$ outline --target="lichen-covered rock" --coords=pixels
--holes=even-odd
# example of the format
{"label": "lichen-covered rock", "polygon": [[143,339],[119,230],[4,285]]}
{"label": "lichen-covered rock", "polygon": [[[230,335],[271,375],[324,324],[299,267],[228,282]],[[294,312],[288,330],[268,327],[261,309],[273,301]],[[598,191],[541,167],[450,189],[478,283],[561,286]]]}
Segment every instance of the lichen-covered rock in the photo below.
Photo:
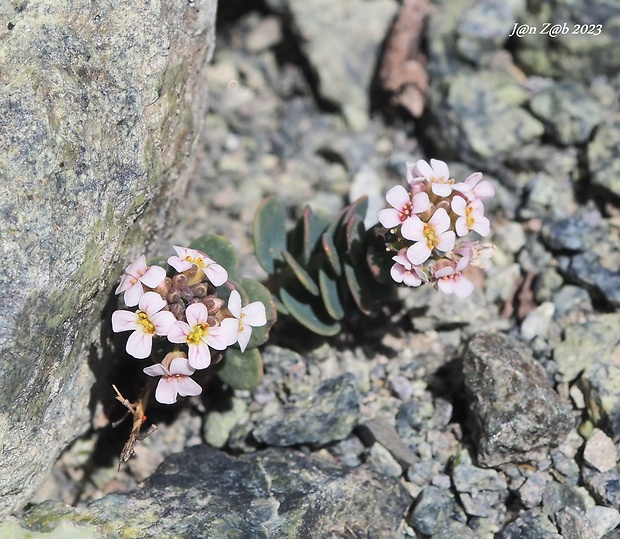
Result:
{"label": "lichen-covered rock", "polygon": [[132,247],[168,227],[195,161],[187,158],[199,132],[197,123],[206,109],[204,71],[213,47],[216,1],[136,3],[114,1],[94,4],[85,0],[44,0],[36,2],[10,2],[0,9],[0,211],[4,221],[0,233],[0,253],[3,261],[0,283],[4,300],[0,316],[0,437],[3,446],[0,467],[0,516],[26,503],[51,464],[68,443],[87,428],[96,397],[91,391],[95,371],[101,375],[101,314],[121,267],[145,247]]}
{"label": "lichen-covered rock", "polygon": [[611,194],[616,197],[620,197],[620,163],[616,155],[617,148],[620,143],[620,121],[607,121],[601,124],[593,139],[588,145],[587,151],[588,161],[588,166],[591,176],[591,180],[593,185],[608,195]]}
{"label": "lichen-covered rock", "polygon": [[544,124],[549,135],[559,144],[565,146],[587,142],[593,130],[601,121],[604,116],[600,105],[587,91],[580,82],[564,81],[552,85],[534,96],[530,101],[530,109]]}
{"label": "lichen-covered rock", "polygon": [[523,344],[504,334],[478,334],[469,343],[463,366],[465,388],[471,414],[470,418],[478,451],[478,462],[485,466],[496,466],[511,462],[537,461],[546,456],[550,447],[560,444],[573,425],[573,421],[570,407],[552,388],[541,365],[532,357],[531,353]]}
{"label": "lichen-covered rock", "polygon": [[299,46],[307,58],[316,77],[319,96],[341,110],[350,126],[358,129],[366,125],[369,103],[369,92],[376,65],[368,59],[377,57],[399,4],[392,0],[325,0],[310,2],[303,0],[287,0],[274,8],[283,10],[291,20],[293,31],[297,34]]}
{"label": "lichen-covered rock", "polygon": [[87,527],[91,533],[93,527],[105,538],[127,537],[184,539],[237,537],[242,538],[307,538],[344,537],[349,532],[358,537],[394,537],[411,499],[396,479],[377,476],[364,467],[352,469],[295,451],[273,449],[236,458],[204,445],[199,445],[168,458],[140,490],[103,497],[83,508],[73,509],[58,503],[48,502],[35,507],[22,518],[22,525],[32,529],[52,529],[68,521]]}

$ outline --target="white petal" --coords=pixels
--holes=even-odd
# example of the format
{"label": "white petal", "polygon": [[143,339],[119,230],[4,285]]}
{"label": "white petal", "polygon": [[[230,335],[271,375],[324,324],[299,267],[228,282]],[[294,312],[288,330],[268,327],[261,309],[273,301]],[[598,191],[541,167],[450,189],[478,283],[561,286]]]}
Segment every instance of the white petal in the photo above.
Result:
{"label": "white petal", "polygon": [[166,304],[166,302],[158,293],[150,291],[144,294],[140,300],[139,305],[140,310],[145,311],[150,317],[161,310]]}
{"label": "white petal", "polygon": [[449,216],[444,208],[438,208],[434,213],[428,222],[434,227],[436,234],[440,234],[448,230],[451,222]]}
{"label": "white petal", "polygon": [[451,185],[445,183],[441,183],[433,182],[431,185],[432,192],[436,195],[442,197],[448,197],[452,193],[452,189]]}
{"label": "white petal", "polygon": [[455,225],[455,230],[459,237],[465,236],[469,231],[467,227],[467,222],[465,217],[459,217],[456,222]]}
{"label": "white petal", "polygon": [[126,352],[137,359],[142,359],[146,358],[151,354],[152,346],[152,335],[144,332],[140,330],[136,330],[129,336],[126,347]]}
{"label": "white petal", "polygon": [[435,159],[431,159],[430,164],[433,169],[435,173],[435,178],[442,178],[448,181],[449,177],[449,169],[446,162]]}
{"label": "white petal", "polygon": [[177,384],[175,378],[162,377],[159,382],[156,389],[155,396],[157,401],[163,404],[172,404],[176,402],[177,398]]}
{"label": "white petal", "polygon": [[472,228],[476,232],[481,236],[485,236],[489,234],[490,230],[490,224],[489,220],[485,217],[481,217],[476,219]]}
{"label": "white petal", "polygon": [[465,215],[466,205],[467,207],[467,201],[463,197],[459,196],[455,196],[451,203],[451,208],[453,212],[460,216]]}
{"label": "white petal", "polygon": [[187,336],[191,330],[191,327],[186,323],[182,321],[176,321],[170,328],[167,334],[167,338],[170,342],[175,343],[186,343]]}
{"label": "white petal", "polygon": [[191,263],[177,256],[172,256],[167,259],[168,264],[179,272],[186,271],[192,267]]}
{"label": "white petal", "polygon": [[402,185],[398,185],[391,188],[388,192],[386,196],[386,200],[391,206],[400,211],[405,205],[409,204],[411,200],[407,191]]}
{"label": "white petal", "polygon": [[427,243],[424,241],[419,241],[413,245],[408,248],[407,253],[407,257],[411,262],[412,264],[419,265],[424,263],[429,257],[431,253],[431,249],[429,249]]}
{"label": "white petal", "polygon": [[155,364],[143,369],[143,372],[148,375],[153,377],[158,376],[163,376],[170,375],[170,372],[160,363]]}
{"label": "white petal", "polygon": [[211,356],[210,352],[209,347],[206,343],[202,343],[198,345],[189,345],[189,365],[195,369],[204,369],[210,366],[211,360]]}
{"label": "white petal", "polygon": [[227,333],[227,347],[237,342],[238,337],[239,325],[239,320],[235,318],[228,318],[223,320],[220,324],[220,328]]}
{"label": "white petal", "polygon": [[218,264],[212,261],[204,270],[207,277],[214,286],[219,286],[225,283],[228,279],[228,274],[225,268]]}
{"label": "white petal", "polygon": [[130,288],[125,291],[123,298],[124,301],[127,306],[132,307],[138,305],[141,299],[144,294],[144,290],[141,281],[136,281]]}
{"label": "white petal", "polygon": [[401,228],[401,233],[404,238],[409,240],[416,241],[424,240],[425,239],[423,231],[424,229],[424,223],[416,216],[411,216],[404,221]]}
{"label": "white petal", "polygon": [[187,359],[183,357],[177,357],[172,360],[169,370],[170,374],[178,374],[188,376],[192,375],[195,371],[190,365]]}
{"label": "white petal", "polygon": [[135,284],[136,278],[128,274],[124,274],[121,278],[120,282],[118,286],[115,291],[115,294],[118,294],[128,289]]}
{"label": "white petal", "polygon": [[463,298],[467,297],[473,293],[474,289],[474,285],[470,280],[463,276],[459,276],[457,281],[455,283],[453,289],[456,296]]}
{"label": "white petal", "polygon": [[238,319],[241,314],[241,296],[237,290],[232,290],[229,297],[228,304],[228,308],[231,313],[234,317]]}
{"label": "white petal", "polygon": [[245,316],[243,318],[243,323],[255,327],[259,327],[265,325],[267,321],[266,316],[265,307],[263,303],[259,301],[251,303],[242,309]]}
{"label": "white petal", "polygon": [[238,341],[241,351],[244,352],[246,348],[251,337],[252,329],[250,326],[244,326],[244,329],[238,332]]}
{"label": "white petal", "polygon": [[412,202],[412,209],[413,213],[422,213],[430,208],[430,200],[426,192],[421,192],[414,195]]}
{"label": "white petal", "polygon": [[125,269],[125,272],[135,277],[139,277],[144,274],[147,270],[146,257],[142,255]]}
{"label": "white petal", "polygon": [[203,303],[195,303],[188,306],[185,312],[187,322],[192,329],[196,325],[206,323],[208,316],[208,311],[206,307]]}
{"label": "white petal", "polygon": [[440,251],[447,252],[452,250],[455,245],[455,241],[456,237],[454,231],[447,231],[438,235],[437,238],[438,242],[434,247]]}
{"label": "white petal", "polygon": [[118,310],[112,313],[112,328],[114,332],[120,332],[137,329],[138,326],[137,321],[137,317],[136,313],[130,311],[124,310]]}
{"label": "white petal", "polygon": [[206,340],[207,344],[211,347],[217,350],[224,350],[228,345],[230,338],[230,334],[225,327],[217,326],[219,327],[209,327],[207,335],[202,339]]}
{"label": "white petal", "polygon": [[150,317],[151,322],[153,323],[156,329],[156,334],[162,336],[166,336],[177,320],[171,312],[167,311],[163,311],[156,313]]}
{"label": "white petal", "polygon": [[393,228],[401,224],[401,218],[400,220],[401,213],[393,208],[387,208],[379,211],[378,214],[378,219],[382,226],[388,229]]}
{"label": "white petal", "polygon": [[188,377],[182,377],[182,379],[177,381],[176,386],[179,395],[184,397],[189,396],[196,396],[202,394],[202,387],[192,379]]}
{"label": "white petal", "polygon": [[162,268],[158,266],[151,266],[146,272],[140,279],[140,281],[150,288],[155,288],[161,284],[164,280],[166,276],[166,271]]}
{"label": "white petal", "polygon": [[418,160],[415,165],[418,170],[420,174],[422,174],[426,180],[430,181],[435,175],[434,171],[431,167],[426,161],[422,160]]}

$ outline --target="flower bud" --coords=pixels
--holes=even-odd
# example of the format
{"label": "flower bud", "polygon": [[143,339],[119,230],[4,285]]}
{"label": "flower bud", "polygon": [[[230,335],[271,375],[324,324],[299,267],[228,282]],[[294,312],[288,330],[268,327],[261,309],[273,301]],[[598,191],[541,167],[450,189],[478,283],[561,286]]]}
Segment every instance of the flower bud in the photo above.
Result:
{"label": "flower bud", "polygon": [[182,299],[186,302],[189,302],[195,297],[193,291],[188,287],[185,288],[179,291]]}
{"label": "flower bud", "polygon": [[171,282],[172,282],[170,277],[165,277],[165,278],[157,287],[153,289],[153,291],[159,293],[165,300],[171,288]]}
{"label": "flower bud", "polygon": [[173,288],[172,288],[167,295],[165,299],[166,299],[170,304],[179,303],[181,299],[181,295],[179,291]]}
{"label": "flower bud", "polygon": [[214,315],[219,312],[219,311],[223,306],[225,302],[224,300],[215,296],[211,295],[206,297],[202,300],[203,304],[207,307],[207,310],[210,315]]}
{"label": "flower bud", "polygon": [[187,359],[187,356],[185,352],[179,351],[172,351],[167,354],[161,362],[162,366],[163,366],[167,369],[169,369],[170,365],[174,359],[179,358],[179,357]]}
{"label": "flower bud", "polygon": [[202,283],[197,283],[191,286],[190,288],[193,293],[196,297],[201,299],[206,297],[208,293],[208,283],[204,283],[200,282]]}
{"label": "flower bud", "polygon": [[174,303],[170,305],[169,309],[172,314],[174,315],[177,320],[185,321],[185,309],[184,305],[180,302],[176,303]]}
{"label": "flower bud", "polygon": [[180,290],[182,290],[188,287],[189,280],[187,276],[186,275],[181,273],[176,275],[172,278],[172,285],[175,289]]}
{"label": "flower bud", "polygon": [[210,327],[214,327],[219,326],[219,322],[217,318],[213,316],[208,316],[207,319],[207,323]]}

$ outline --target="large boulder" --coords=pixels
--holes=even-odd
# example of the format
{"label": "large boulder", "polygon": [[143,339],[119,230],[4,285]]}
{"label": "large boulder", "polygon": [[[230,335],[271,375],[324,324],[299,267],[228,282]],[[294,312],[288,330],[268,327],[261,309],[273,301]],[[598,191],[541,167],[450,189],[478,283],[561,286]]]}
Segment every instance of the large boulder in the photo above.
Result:
{"label": "large boulder", "polygon": [[213,51],[216,0],[140,2],[69,0],[42,0],[35,2],[8,1],[0,6],[0,235],[2,307],[0,311],[0,516],[25,505],[65,445],[88,428],[94,402],[93,393],[94,371],[101,368],[101,313],[123,265],[144,249],[144,243],[167,227],[197,161],[190,151],[195,144],[206,105],[205,67]]}

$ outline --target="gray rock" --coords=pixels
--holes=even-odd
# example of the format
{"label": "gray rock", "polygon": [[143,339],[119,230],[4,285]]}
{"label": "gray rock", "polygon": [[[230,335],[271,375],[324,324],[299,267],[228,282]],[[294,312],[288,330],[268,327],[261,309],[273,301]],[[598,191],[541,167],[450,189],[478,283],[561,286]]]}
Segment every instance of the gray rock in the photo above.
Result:
{"label": "gray rock", "polygon": [[564,146],[580,144],[588,141],[593,130],[601,121],[603,116],[601,107],[580,82],[563,81],[556,83],[535,95],[529,102],[531,111],[543,122],[549,134],[555,141]]}
{"label": "gray rock", "polygon": [[585,505],[583,500],[575,488],[566,483],[559,483],[554,481],[547,484],[544,491],[542,503],[544,512],[552,519],[557,519],[557,515],[562,511],[569,507],[576,510],[585,511]]}
{"label": "gray rock", "polygon": [[495,466],[511,462],[520,462],[544,458],[549,448],[560,443],[572,426],[573,422],[570,408],[551,387],[541,366],[533,358],[528,349],[514,339],[502,334],[483,334],[476,335],[469,343],[463,366],[465,388],[470,409],[470,421],[474,430],[474,439],[478,449],[478,461],[485,466]]}
{"label": "gray rock", "polygon": [[[213,49],[216,2],[211,0],[182,3],[165,1],[156,5],[114,1],[94,6],[90,1],[41,1],[0,10],[3,72],[11,74],[10,82],[0,88],[2,176],[0,183],[0,209],[4,225],[0,233],[0,250],[4,264],[0,279],[5,301],[0,316],[0,348],[4,359],[0,374],[0,437],[4,448],[0,467],[0,516],[26,503],[62,449],[90,426],[90,414],[93,408],[93,371],[104,372],[110,362],[101,363],[101,315],[120,270],[145,250],[144,244],[171,225],[189,177],[195,174],[196,154],[188,159],[207,107],[204,71]],[[139,218],[141,227],[131,230]]]}
{"label": "gray rock", "polygon": [[601,189],[607,194],[611,194],[620,198],[620,163],[614,151],[620,143],[620,121],[604,122],[598,129],[593,139],[589,144],[587,149],[588,165],[591,176],[592,185]]}
{"label": "gray rock", "polygon": [[555,311],[556,317],[562,316],[574,311],[579,311],[582,313],[591,313],[593,310],[592,301],[587,291],[583,288],[572,285],[564,285],[560,289],[553,298],[553,302],[555,306]]}
{"label": "gray rock", "polygon": [[596,507],[591,507],[586,510],[586,517],[594,534],[597,539],[602,537],[615,528],[620,524],[620,513],[617,509],[609,507],[595,506]]}
{"label": "gray rock", "polygon": [[584,511],[570,507],[560,510],[556,517],[558,527],[561,532],[564,539],[597,539],[597,537],[591,528],[587,519]]}
{"label": "gray rock", "polygon": [[517,519],[505,526],[497,535],[497,539],[563,539],[555,526],[548,517],[535,510],[529,510],[519,515]]}
{"label": "gray rock", "polygon": [[461,522],[453,521],[448,524],[440,527],[432,536],[431,539],[477,539],[478,535],[467,526]]}
{"label": "gray rock", "polygon": [[555,311],[555,305],[551,302],[544,302],[532,310],[527,314],[521,325],[521,335],[525,340],[530,341],[539,336],[545,336],[547,332]]}
{"label": "gray rock", "polygon": [[508,2],[504,2],[496,0],[484,0],[473,5],[470,9],[465,11],[459,22],[456,30],[457,34],[456,48],[460,55],[471,62],[479,64],[484,54],[488,54],[500,49],[510,33],[515,21],[520,18],[525,7],[523,0],[515,0]]}
{"label": "gray rock", "polygon": [[342,440],[349,435],[357,423],[360,411],[360,397],[355,378],[352,374],[347,374],[327,380],[319,386],[313,394],[306,398],[286,406],[273,415],[260,419],[252,434],[260,442],[275,446],[290,446],[299,444],[322,445],[332,442]]}
{"label": "gray rock", "polygon": [[568,218],[555,221],[545,224],[541,232],[541,236],[544,242],[551,250],[558,251],[573,251],[578,252],[585,251],[598,240],[603,238],[599,237],[605,233],[600,230],[600,223],[591,223],[581,215],[576,215]]}
{"label": "gray rock", "polygon": [[324,538],[335,531],[349,530],[375,538],[386,532],[395,533],[411,500],[397,481],[384,477],[379,477],[362,468],[348,469],[290,450],[272,450],[236,458],[206,446],[195,446],[182,453],[169,457],[140,490],[107,496],[77,510],[51,501],[34,507],[24,518],[21,526],[53,528],[63,521],[87,522],[96,527],[102,538],[111,539],[122,535],[145,538],[170,537],[181,539],[194,539],[198,537],[236,537],[251,538],[284,537]]}
{"label": "gray rock", "polygon": [[405,470],[419,460],[416,456],[403,441],[394,427],[385,418],[377,417],[363,423],[358,428],[359,434],[362,438],[369,446],[376,442],[378,442],[387,449]]}
{"label": "gray rock", "polygon": [[601,472],[611,471],[616,466],[618,459],[618,452],[612,440],[600,429],[594,429],[592,434],[585,444],[583,451],[583,458],[586,463],[595,469]]}
{"label": "gray rock", "polygon": [[[521,38],[513,38],[513,52],[519,65],[527,72],[554,78],[572,78],[580,81],[597,74],[610,75],[618,72],[620,68],[620,52],[614,49],[614,44],[620,40],[617,5],[608,3],[604,0],[596,0],[589,2],[574,2],[567,0],[561,0],[553,4],[536,4],[534,8],[529,10],[522,22],[537,30],[536,34],[529,34]],[[561,33],[554,35],[545,34],[541,31],[544,23],[549,23],[549,27],[556,26],[561,29]],[[596,31],[599,24],[601,31]]]}
{"label": "gray rock", "polygon": [[413,509],[407,520],[408,524],[413,527],[415,531],[424,536],[432,535],[442,528],[447,526],[450,522],[457,505],[453,494],[448,490],[441,489],[431,485],[424,489],[422,493],[417,498]]}
{"label": "gray rock", "polygon": [[548,483],[553,479],[547,472],[537,471],[526,480],[519,490],[519,495],[522,503],[526,508],[531,509],[541,504],[544,491]]}
{"label": "gray rock", "polygon": [[389,450],[379,443],[374,443],[370,449],[366,461],[373,471],[381,475],[392,477],[400,477],[403,471],[400,464],[392,455]]}
{"label": "gray rock", "polygon": [[437,145],[445,150],[453,150],[462,161],[470,162],[474,159],[485,161],[494,159],[540,137],[544,131],[543,125],[518,105],[525,97],[516,80],[504,73],[488,71],[480,71],[474,74],[460,73],[452,76],[443,82],[449,87],[444,95],[433,94],[440,91],[431,85],[430,106],[437,125],[436,129],[429,130],[429,134]]}
{"label": "gray rock", "polygon": [[504,502],[508,495],[507,485],[504,477],[494,470],[480,468],[473,465],[467,453],[463,451],[456,457],[452,472],[452,480],[466,514],[472,517],[491,517],[505,512]]}
{"label": "gray rock", "polygon": [[620,471],[616,470],[612,470],[605,472],[595,472],[585,469],[582,475],[585,486],[595,499],[602,505],[613,507],[620,507]]}
{"label": "gray rock", "polygon": [[571,382],[587,367],[592,364],[592,358],[597,358],[597,361],[608,363],[616,346],[620,343],[620,336],[617,331],[620,326],[620,315],[616,313],[597,315],[584,323],[576,323],[566,328],[564,334],[564,339],[554,348],[554,359],[558,366],[558,379],[562,382]]}
{"label": "gray rock", "polygon": [[601,297],[614,307],[620,307],[620,274],[616,271],[609,269],[601,264],[600,257],[591,252],[587,252],[571,257],[560,257],[559,260],[561,270],[567,279],[585,286],[596,295]]}
{"label": "gray rock", "polygon": [[351,127],[359,129],[368,122],[369,90],[376,64],[368,59],[376,58],[399,5],[392,0],[374,0],[370,2],[362,0],[351,0],[343,1],[323,0],[311,2],[304,0],[287,0],[285,9],[292,22],[291,28],[296,34],[300,47],[308,59],[317,77],[318,90],[321,97],[340,108]]}

